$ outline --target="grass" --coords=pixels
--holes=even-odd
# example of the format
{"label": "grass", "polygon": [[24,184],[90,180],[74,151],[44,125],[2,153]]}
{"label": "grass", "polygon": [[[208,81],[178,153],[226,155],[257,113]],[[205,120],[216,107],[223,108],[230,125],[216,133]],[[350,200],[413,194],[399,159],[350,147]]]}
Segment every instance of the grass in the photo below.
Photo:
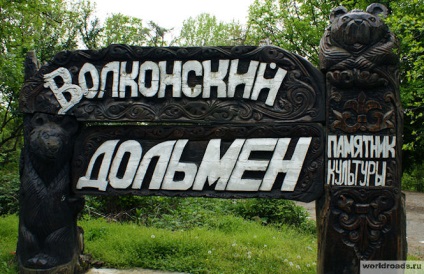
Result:
{"label": "grass", "polygon": [[18,233],[18,217],[14,215],[8,216],[0,216],[0,273],[4,274],[9,273],[17,273],[17,269],[15,261],[15,253],[17,241]]}
{"label": "grass", "polygon": [[[259,223],[232,216],[224,216],[211,228],[197,228],[174,231],[143,226],[132,223],[112,223],[102,219],[88,219],[80,221],[79,225],[84,228],[85,236],[86,253],[92,254],[94,260],[103,261],[107,267],[124,269],[133,268],[143,268],[194,273],[316,273],[316,236],[309,233],[301,233],[295,229],[283,226],[279,229],[272,227],[264,227]],[[18,220],[17,216],[0,217],[0,273],[16,273],[13,253],[16,247]]]}
{"label": "grass", "polygon": [[264,227],[257,223],[245,221],[237,217],[225,217],[214,230],[197,228],[183,231],[171,231],[163,229],[148,228],[129,224],[111,224],[104,221],[89,221],[81,223],[86,231],[85,235],[87,251],[97,259],[107,262],[107,266],[120,268],[137,267],[195,273],[299,273],[299,268],[308,273],[315,273],[316,251],[316,241],[313,235],[300,234],[294,230],[286,227],[280,230],[268,227]]}
{"label": "grass", "polygon": [[[134,223],[124,223],[112,222],[102,219],[86,218],[78,223],[84,228],[85,236],[86,253],[91,254],[94,260],[103,262],[105,267],[122,269],[141,268],[194,273],[316,273],[316,235],[309,233],[303,233],[298,230],[284,225],[278,228],[271,226],[262,226],[259,222],[247,221],[241,218],[223,214],[219,219],[213,218],[213,222],[206,227],[197,227],[189,229],[172,230],[160,228],[148,227]],[[17,273],[15,258],[15,252],[17,239],[18,219],[16,215],[0,216],[0,274]],[[421,260],[415,256],[409,255],[408,260]]]}

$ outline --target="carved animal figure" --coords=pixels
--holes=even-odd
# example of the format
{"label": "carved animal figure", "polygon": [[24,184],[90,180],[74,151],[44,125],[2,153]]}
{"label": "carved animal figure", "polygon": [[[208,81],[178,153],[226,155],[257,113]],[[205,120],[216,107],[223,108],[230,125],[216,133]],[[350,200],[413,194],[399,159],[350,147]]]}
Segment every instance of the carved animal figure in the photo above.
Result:
{"label": "carved animal figure", "polygon": [[366,12],[359,10],[355,10],[348,12],[346,8],[341,6],[333,10],[330,16],[330,25],[327,29],[320,43],[320,60],[322,70],[336,70],[353,69],[368,70],[383,65],[397,64],[398,60],[397,56],[392,51],[395,46],[396,40],[393,34],[389,32],[388,28],[381,18],[387,17],[387,8],[383,5],[374,3],[367,7]]}
{"label": "carved animal figure", "polygon": [[[70,189],[70,160],[73,147],[73,140],[78,128],[77,121],[70,117],[61,117],[44,114],[36,114],[32,117],[26,117],[25,145],[21,165],[20,221],[17,253],[20,265],[27,269],[51,269],[77,260],[80,253],[78,230],[76,224],[76,217],[83,207],[83,199],[72,196]],[[75,271],[71,269],[66,270]]]}

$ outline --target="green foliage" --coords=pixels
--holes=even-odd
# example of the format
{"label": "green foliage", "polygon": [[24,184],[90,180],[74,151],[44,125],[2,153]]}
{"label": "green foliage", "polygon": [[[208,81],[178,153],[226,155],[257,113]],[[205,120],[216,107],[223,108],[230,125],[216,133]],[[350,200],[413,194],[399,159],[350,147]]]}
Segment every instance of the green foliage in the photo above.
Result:
{"label": "green foliage", "polygon": [[56,0],[35,0],[33,1],[2,1],[0,7],[0,126],[0,164],[6,164],[11,160],[18,158],[19,149],[22,145],[22,120],[18,108],[18,96],[24,80],[24,60],[28,51],[35,49],[41,62],[47,61],[57,52],[67,49],[76,48],[78,31],[77,24],[80,20],[78,11],[72,10],[68,7],[68,2]]}
{"label": "green foliage", "polygon": [[319,43],[325,28],[328,24],[329,15],[332,9],[338,5],[337,1],[323,0],[316,0],[312,1],[308,0],[297,1],[285,0],[256,0],[249,8],[249,31],[247,41],[248,43],[257,45],[264,40],[269,40],[270,43],[305,57],[314,64],[318,65],[318,53]]}
{"label": "green foliage", "polygon": [[[316,235],[299,233],[291,228],[282,225],[279,229],[272,227],[264,227],[258,223],[244,220],[239,217],[221,215],[216,221],[215,227],[173,231],[168,229],[160,229],[142,226],[132,223],[112,223],[102,219],[88,219],[78,222],[85,230],[85,253],[91,254],[94,261],[103,261],[106,267],[121,268],[143,268],[192,273],[300,273],[316,273]],[[14,216],[0,217],[0,273],[17,273],[14,258],[18,229],[18,218]]]}
{"label": "green foliage", "polygon": [[19,208],[19,187],[20,183],[18,174],[8,173],[0,174],[0,216],[6,214],[17,213]]}
{"label": "green foliage", "polygon": [[253,4],[249,7],[249,32],[247,36],[247,43],[257,45],[266,42],[283,48],[306,58],[312,63],[316,65],[319,63],[318,56],[319,44],[325,29],[329,24],[329,16],[332,10],[341,5],[345,6],[349,10],[356,8],[364,9],[375,1],[360,1],[356,0],[346,1],[320,0],[300,0],[296,1],[290,0],[255,0]]}
{"label": "green foliage", "polygon": [[270,225],[278,227],[285,225],[289,225],[294,227],[300,231],[305,231],[309,233],[315,233],[315,223],[308,220],[308,214],[304,208],[298,206],[292,201],[277,199],[245,199],[240,200],[218,199],[199,198],[159,197],[137,197],[126,196],[122,197],[87,197],[85,214],[92,217],[102,216],[107,219],[119,222],[128,221],[135,222],[150,227],[161,228],[173,230],[185,230],[197,227],[220,229],[226,230],[235,224],[225,222],[224,216],[229,216],[233,215],[241,217],[247,220],[253,220],[258,221],[263,225]]}
{"label": "green foliage", "polygon": [[205,13],[203,13],[194,18],[191,17],[184,21],[179,37],[173,42],[180,46],[230,46],[243,44],[244,40],[244,33],[241,25],[237,22],[233,22],[229,23],[219,22],[215,16]]}
{"label": "green foliage", "polygon": [[[264,227],[254,222],[244,221],[240,218],[227,216],[218,226],[227,228],[222,230],[197,228],[185,231],[173,231],[162,229],[157,229],[131,224],[125,224],[107,223],[101,220],[88,220],[80,223],[85,229],[87,253],[91,253],[96,260],[104,261],[108,267],[128,268],[135,267],[192,273],[300,273],[297,264],[303,273],[315,273],[316,262],[316,241],[313,235],[300,234],[289,228],[283,227],[279,230],[269,227]],[[89,235],[99,235],[94,237]]]}
{"label": "green foliage", "polygon": [[409,170],[405,171],[402,178],[402,189],[411,191],[424,192],[424,164],[420,164],[420,165],[417,164],[413,166]]}
{"label": "green foliage", "polygon": [[[119,13],[117,14],[113,14],[106,19],[104,26],[104,40],[103,44],[107,45],[115,43],[132,44],[144,44],[147,42],[146,35],[149,30],[143,27],[142,20],[138,18],[127,16]],[[117,29],[121,29],[121,31],[116,31]]]}
{"label": "green foliage", "polygon": [[11,216],[0,216],[0,273],[9,274],[18,273],[17,266],[15,260],[15,253],[17,241],[18,229],[18,220],[17,216],[9,215]]}
{"label": "green foliage", "polygon": [[18,158],[19,150],[22,145],[22,118],[18,108],[18,101],[19,93],[24,81],[24,63],[27,52],[34,49],[41,63],[48,61],[57,53],[64,50],[74,50],[82,42],[87,48],[96,49],[106,46],[111,43],[120,43],[157,46],[164,44],[164,34],[170,30],[162,28],[153,22],[149,22],[148,28],[144,27],[141,19],[120,14],[113,14],[107,18],[104,27],[95,15],[95,5],[88,0],[73,1],[53,0],[10,1],[2,0],[0,6],[0,140],[0,167]]}
{"label": "green foliage", "polygon": [[409,168],[415,165],[421,165],[424,161],[424,63],[424,6],[421,1],[415,0],[406,0],[389,3],[393,13],[387,19],[388,24],[399,40],[400,44],[401,70],[401,94],[404,110],[405,108],[405,123],[404,148],[407,152],[404,165]]}
{"label": "green foliage", "polygon": [[265,225],[270,224],[280,226],[284,224],[289,225],[308,232],[312,233],[316,232],[315,223],[308,221],[308,213],[303,207],[297,206],[293,201],[278,199],[250,199],[248,200],[242,200],[235,209],[236,214],[246,219],[255,220]]}
{"label": "green foliage", "polygon": [[[331,1],[327,0],[301,0],[297,1],[287,0],[257,0],[250,6],[249,15],[249,32],[247,38],[247,43],[258,45],[262,40],[267,40],[273,44],[305,57],[314,64],[318,65],[318,49],[320,40],[325,28],[329,23],[329,15],[332,9],[340,5],[345,6],[349,11],[355,8],[364,10],[375,1],[359,0]],[[404,160],[404,166],[409,170],[413,165],[423,163],[424,159],[424,40],[424,6],[420,0],[404,0],[400,1],[379,1],[389,8],[390,15],[385,19],[391,30],[399,38],[401,64],[400,75],[400,85],[402,101],[405,112],[405,120],[404,149],[406,153]]]}
{"label": "green foliage", "polygon": [[156,22],[149,21],[146,27],[142,19],[118,13],[113,13],[106,18],[104,24],[101,23],[99,18],[95,15],[95,5],[89,1],[85,0],[77,4],[78,8],[83,15],[83,20],[79,23],[78,28],[83,42],[86,47],[90,49],[98,49],[113,44],[124,44],[142,46],[164,46],[166,42],[165,39],[165,35],[171,30],[160,27]]}

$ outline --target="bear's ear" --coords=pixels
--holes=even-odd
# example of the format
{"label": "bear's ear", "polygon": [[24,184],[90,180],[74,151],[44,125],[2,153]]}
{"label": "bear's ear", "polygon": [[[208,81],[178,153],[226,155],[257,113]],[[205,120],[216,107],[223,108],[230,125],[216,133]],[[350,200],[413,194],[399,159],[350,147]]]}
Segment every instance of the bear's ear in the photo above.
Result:
{"label": "bear's ear", "polygon": [[381,4],[377,3],[373,3],[367,7],[366,12],[367,12],[376,16],[380,16],[384,18],[386,18],[388,14],[388,10],[387,7]]}
{"label": "bear's ear", "polygon": [[331,22],[335,21],[333,20],[341,16],[342,15],[346,14],[348,12],[346,8],[342,6],[340,6],[332,10],[331,14],[330,15],[330,22]]}

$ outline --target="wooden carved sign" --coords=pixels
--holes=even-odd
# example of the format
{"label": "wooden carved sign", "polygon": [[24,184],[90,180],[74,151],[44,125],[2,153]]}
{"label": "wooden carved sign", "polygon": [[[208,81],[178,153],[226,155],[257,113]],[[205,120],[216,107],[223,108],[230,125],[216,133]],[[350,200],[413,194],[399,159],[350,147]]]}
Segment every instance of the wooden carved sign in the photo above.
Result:
{"label": "wooden carved sign", "polygon": [[22,110],[28,113],[43,112],[47,114],[73,116],[84,125],[76,141],[72,162],[72,183],[74,192],[84,194],[117,194],[231,197],[277,197],[311,202],[320,196],[323,190],[324,170],[324,87],[322,74],[304,59],[275,47],[148,48],[113,45],[103,50],[66,52],[58,54],[48,66],[42,67],[33,80],[24,87],[21,98]]}
{"label": "wooden carved sign", "polygon": [[76,226],[78,213],[83,209],[83,195],[117,195],[121,194],[237,198],[249,197],[282,198],[307,202],[317,200],[318,244],[318,273],[359,273],[360,260],[397,260],[406,258],[405,213],[400,189],[402,133],[402,110],[399,97],[398,58],[393,52],[397,42],[383,21],[388,9],[380,4],[371,4],[366,11],[356,10],[349,12],[343,7],[334,8],[320,46],[320,71],[304,59],[277,47],[222,47],[160,48],[114,45],[99,51],[86,50],[60,53],[27,80],[21,92],[20,107],[24,114],[24,147],[22,151],[19,236],[17,255],[21,273],[77,273],[82,271],[79,258],[83,248],[81,229]]}
{"label": "wooden carved sign", "polygon": [[155,126],[136,126],[91,128],[77,141],[74,164],[74,177],[75,191],[89,194],[94,193],[131,193],[141,195],[169,195],[223,197],[281,197],[299,200],[308,200],[313,199],[322,193],[323,163],[322,155],[324,151],[323,132],[319,125],[275,125],[267,125],[195,126],[164,126],[159,129]]}

